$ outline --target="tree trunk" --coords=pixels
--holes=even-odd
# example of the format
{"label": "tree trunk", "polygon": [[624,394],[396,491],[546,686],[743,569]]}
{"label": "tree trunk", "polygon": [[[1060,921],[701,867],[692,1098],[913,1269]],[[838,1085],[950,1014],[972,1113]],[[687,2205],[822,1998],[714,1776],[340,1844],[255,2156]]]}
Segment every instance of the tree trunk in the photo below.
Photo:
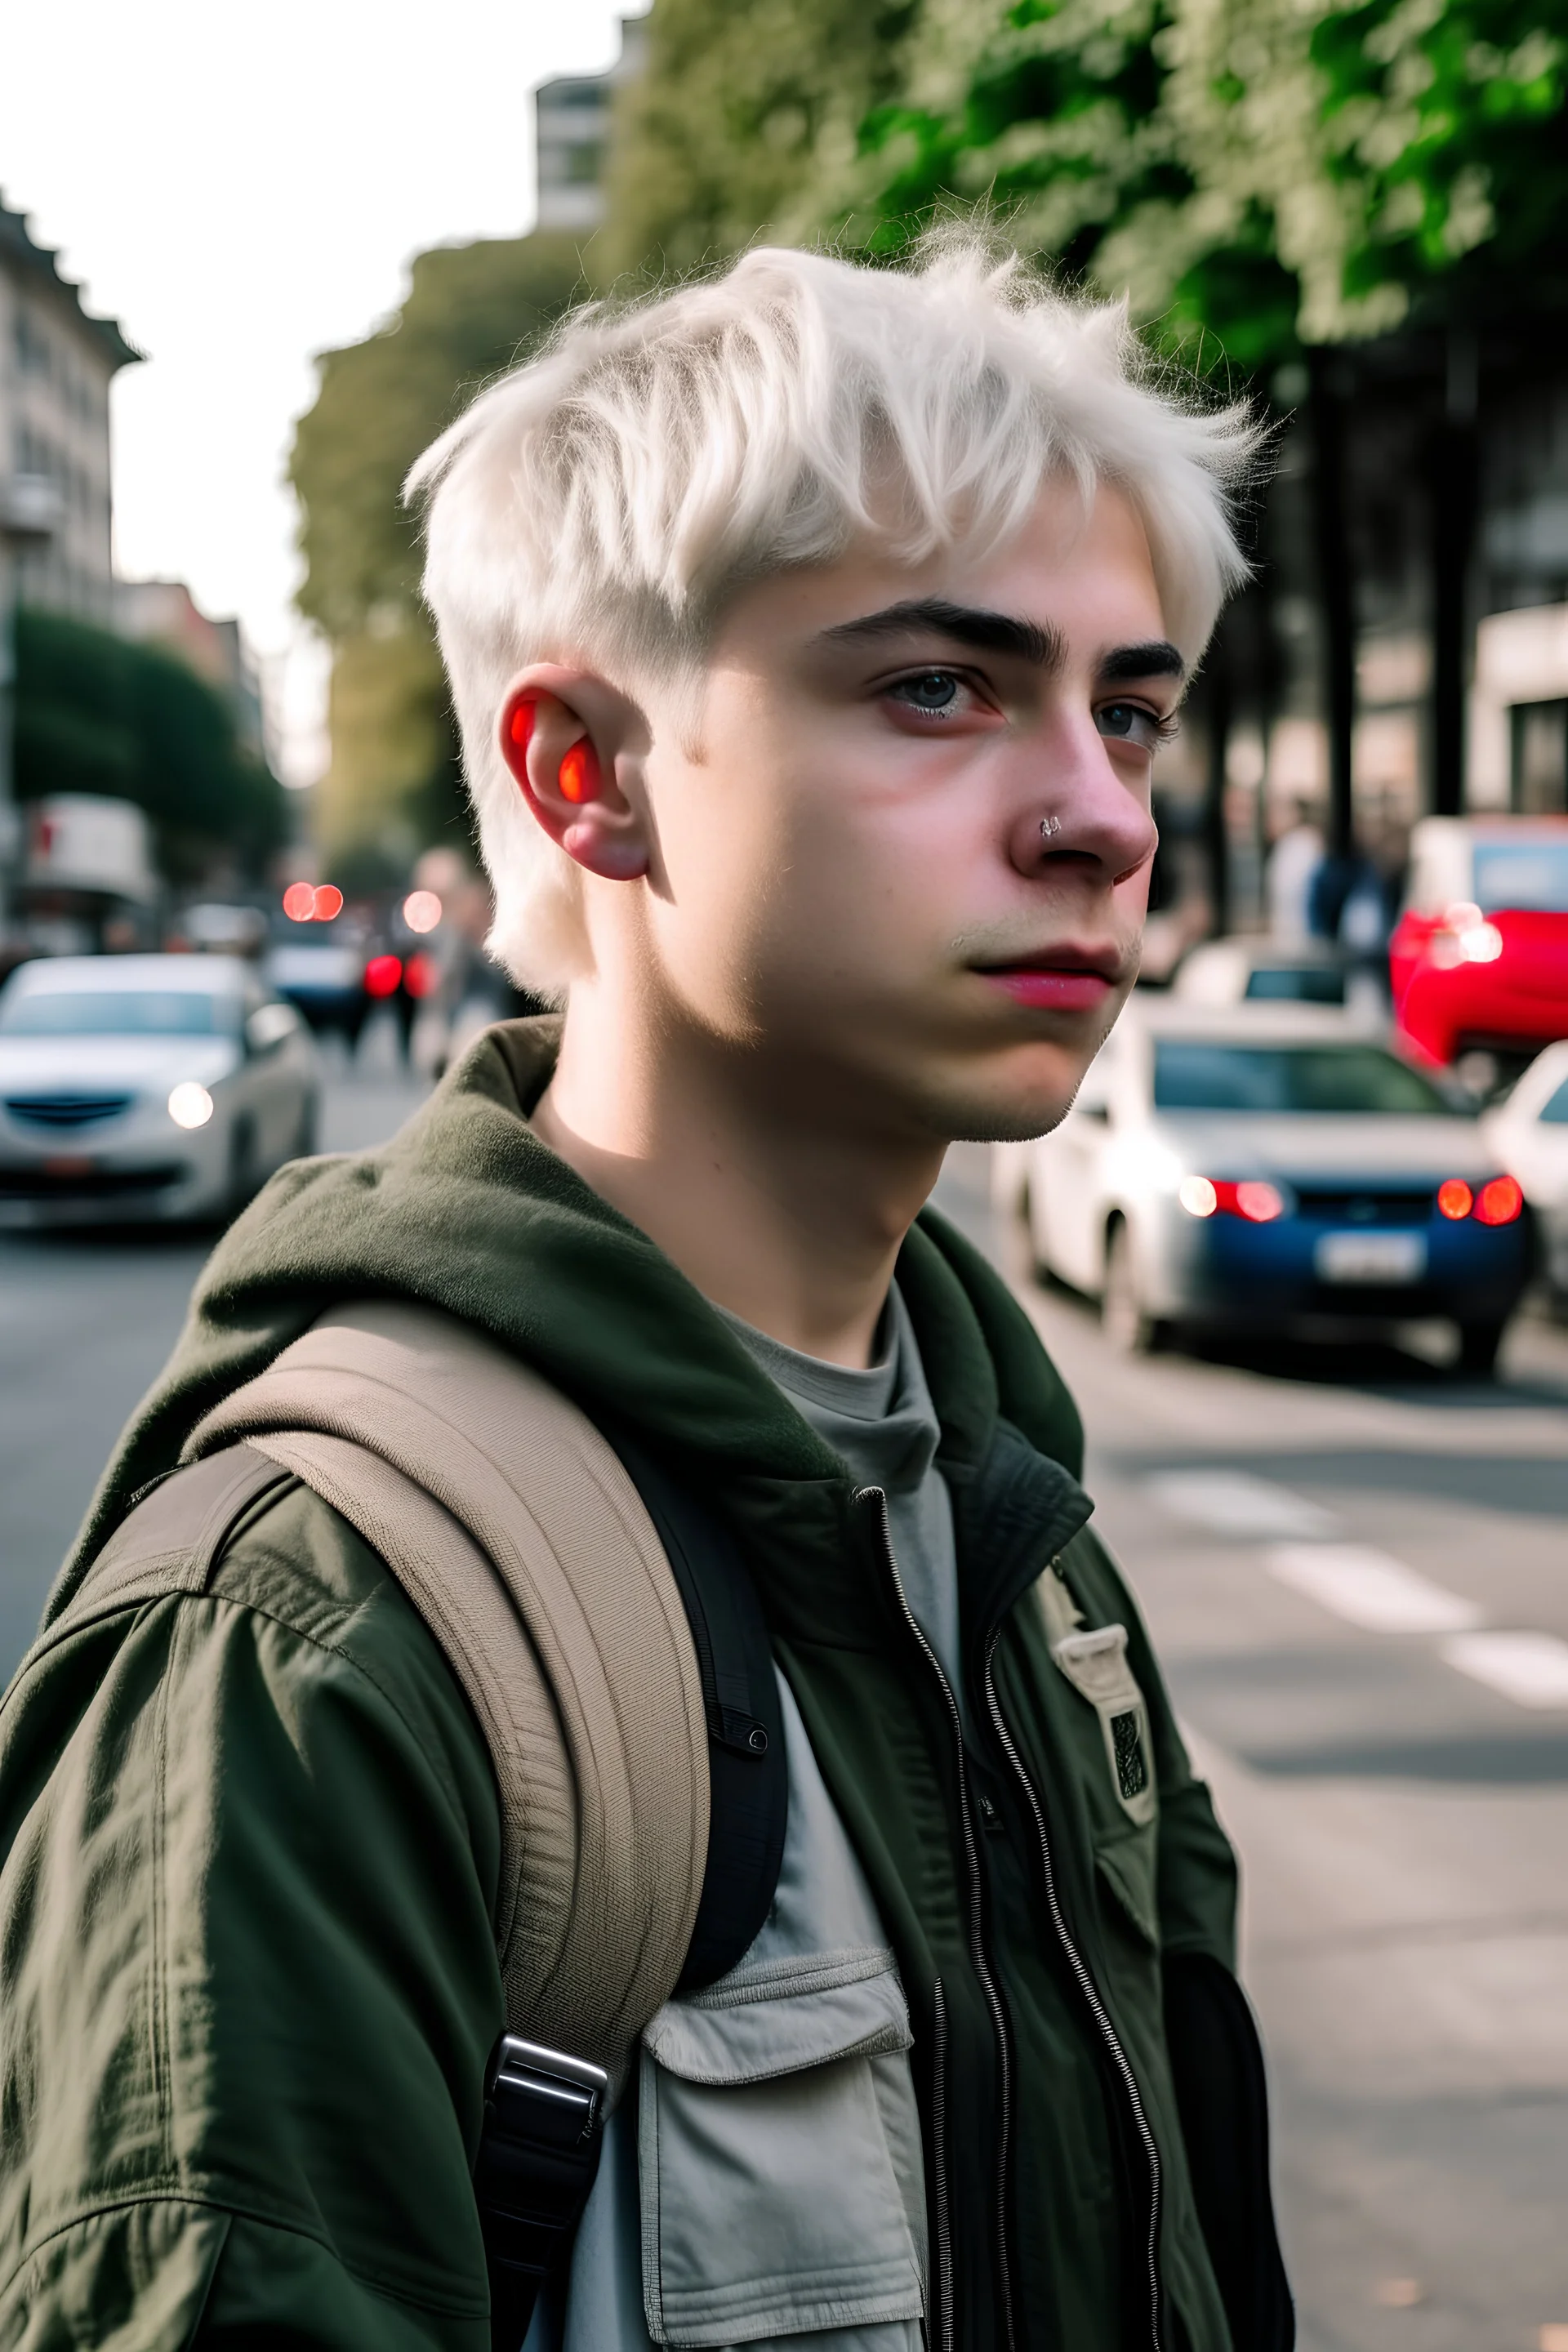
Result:
{"label": "tree trunk", "polygon": [[1459,815],[1465,806],[1467,754],[1467,687],[1469,664],[1468,581],[1477,520],[1479,480],[1475,345],[1468,334],[1455,329],[1449,335],[1446,415],[1432,439],[1429,481],[1430,546],[1432,565],[1431,809],[1437,815]]}
{"label": "tree trunk", "polygon": [[1328,846],[1331,856],[1348,856],[1354,838],[1352,744],[1355,707],[1355,604],[1348,521],[1345,446],[1345,399],[1339,380],[1344,363],[1334,354],[1320,350],[1309,352],[1310,388],[1309,402],[1315,460],[1313,520],[1323,647],[1325,710],[1329,757]]}
{"label": "tree trunk", "polygon": [[1230,861],[1226,804],[1227,753],[1233,712],[1231,664],[1227,625],[1223,619],[1209,648],[1204,669],[1207,725],[1207,759],[1203,821],[1203,832],[1214,932],[1224,936],[1230,929]]}

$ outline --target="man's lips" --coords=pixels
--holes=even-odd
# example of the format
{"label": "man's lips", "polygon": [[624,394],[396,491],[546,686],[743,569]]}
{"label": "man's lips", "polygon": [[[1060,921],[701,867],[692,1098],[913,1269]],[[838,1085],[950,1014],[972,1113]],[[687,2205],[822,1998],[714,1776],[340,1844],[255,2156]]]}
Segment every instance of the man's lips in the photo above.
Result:
{"label": "man's lips", "polygon": [[1095,1010],[1102,1004],[1121,976],[1121,958],[1111,951],[1094,953],[1065,949],[1039,957],[1008,964],[980,968],[979,976],[1026,1008],[1072,1012]]}

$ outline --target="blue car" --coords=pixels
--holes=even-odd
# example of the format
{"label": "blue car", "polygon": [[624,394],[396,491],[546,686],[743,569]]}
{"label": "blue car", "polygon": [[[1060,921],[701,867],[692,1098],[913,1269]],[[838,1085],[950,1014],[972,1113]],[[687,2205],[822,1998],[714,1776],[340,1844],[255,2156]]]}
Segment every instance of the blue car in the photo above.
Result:
{"label": "blue car", "polygon": [[1245,1003],[1221,1008],[1136,995],[1059,1129],[1028,1149],[1028,1211],[1036,1256],[1043,1269],[1100,1300],[1108,1336],[1127,1350],[1145,1349],[1183,1327],[1328,1333],[1443,1316],[1458,1326],[1460,1367],[1476,1375],[1491,1371],[1506,1325],[1531,1276],[1531,1234],[1523,1195],[1469,1105],[1390,1050],[1381,1037],[1336,1008]]}

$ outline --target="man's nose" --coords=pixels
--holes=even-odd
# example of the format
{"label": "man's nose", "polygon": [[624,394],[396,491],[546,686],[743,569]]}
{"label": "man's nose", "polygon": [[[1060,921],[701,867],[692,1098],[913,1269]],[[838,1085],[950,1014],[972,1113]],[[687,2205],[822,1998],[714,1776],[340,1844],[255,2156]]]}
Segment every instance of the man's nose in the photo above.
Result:
{"label": "man's nose", "polygon": [[1128,877],[1152,857],[1159,837],[1148,803],[1148,781],[1120,771],[1089,713],[1079,719],[1058,721],[1044,738],[1019,748],[1019,772],[1014,779],[1009,818],[1009,855],[1017,872],[1032,879],[1049,870],[1048,860],[1089,862],[1099,867],[1107,886]]}

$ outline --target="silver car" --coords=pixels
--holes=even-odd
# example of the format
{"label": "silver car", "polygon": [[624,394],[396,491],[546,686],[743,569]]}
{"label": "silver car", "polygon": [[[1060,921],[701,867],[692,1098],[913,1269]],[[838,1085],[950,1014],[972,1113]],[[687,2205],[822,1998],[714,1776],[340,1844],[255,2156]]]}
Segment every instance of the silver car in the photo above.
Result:
{"label": "silver car", "polygon": [[1549,1045],[1531,1064],[1502,1103],[1486,1115],[1483,1123],[1490,1146],[1501,1165],[1519,1180],[1539,1229],[1544,1269],[1550,1286],[1561,1300],[1568,1300],[1568,1040]]}
{"label": "silver car", "polygon": [[1179,1327],[1226,1326],[1266,1331],[1378,1324],[1443,1316],[1458,1325],[1462,1367],[1485,1374],[1530,1273],[1530,1232],[1522,1193],[1469,1108],[1331,1008],[1243,1003],[1225,1009],[1136,995],[1058,1129],[1028,1149],[1027,1208],[1036,1257],[1044,1269],[1100,1301],[1109,1336],[1125,1349],[1147,1349]]}
{"label": "silver car", "polygon": [[198,1219],[230,1213],[280,1164],[314,1148],[319,1087],[315,1051],[300,1014],[264,988],[246,961],[225,956],[135,955],[37,960],[19,967],[0,991],[0,1223],[9,1226],[128,1220]]}

